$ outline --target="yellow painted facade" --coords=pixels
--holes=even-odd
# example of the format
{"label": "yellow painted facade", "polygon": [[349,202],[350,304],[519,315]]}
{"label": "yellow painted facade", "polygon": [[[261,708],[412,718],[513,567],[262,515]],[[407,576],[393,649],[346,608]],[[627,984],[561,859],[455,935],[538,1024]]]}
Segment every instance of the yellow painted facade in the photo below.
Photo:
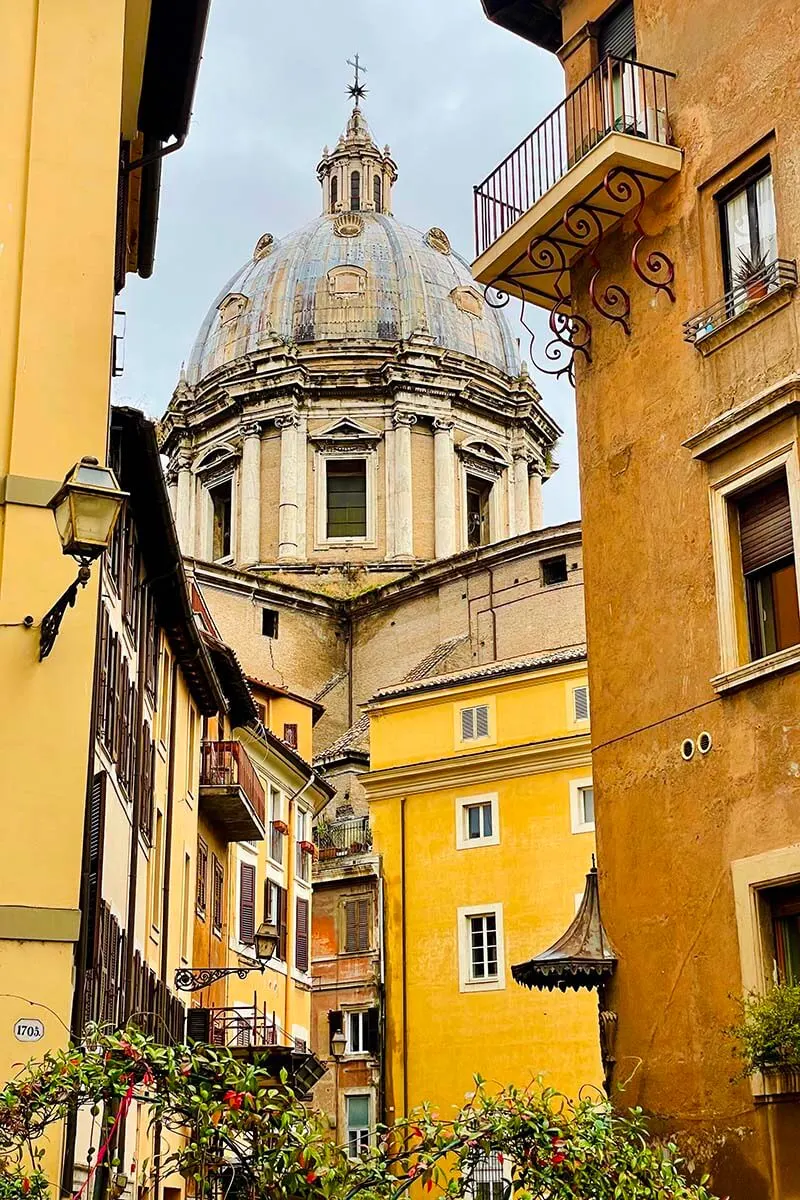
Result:
{"label": "yellow painted facade", "polygon": [[[585,659],[550,666],[523,659],[383,691],[370,705],[371,772],[362,778],[369,798],[375,849],[382,857],[385,902],[386,960],[387,1121],[392,1121],[427,1099],[444,1115],[464,1102],[476,1072],[500,1084],[525,1084],[541,1073],[548,1084],[574,1095],[583,1084],[600,1084],[596,998],[586,993],[528,993],[513,982],[510,967],[549,947],[572,921],[594,850],[593,825],[578,814],[578,789],[591,786],[588,719],[576,720],[575,691],[587,686]],[[496,977],[475,981],[471,953],[472,917],[494,915],[498,960]],[[463,709],[486,712],[486,734],[472,738],[462,724]],[[480,837],[470,838],[468,808],[480,808]]]}

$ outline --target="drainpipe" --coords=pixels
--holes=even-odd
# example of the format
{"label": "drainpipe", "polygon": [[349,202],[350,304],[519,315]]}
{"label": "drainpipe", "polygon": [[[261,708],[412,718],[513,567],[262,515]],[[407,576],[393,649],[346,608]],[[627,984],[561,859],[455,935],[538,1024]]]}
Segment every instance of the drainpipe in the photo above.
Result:
{"label": "drainpipe", "polygon": [[402,796],[401,801],[401,880],[400,892],[402,906],[401,929],[402,987],[402,1014],[403,1048],[402,1058],[403,1072],[403,1117],[407,1117],[409,1109],[408,1090],[408,1031],[407,1008],[407,972],[406,953],[407,941],[406,918],[406,846],[405,815],[406,797]]}
{"label": "drainpipe", "polygon": [[[177,658],[173,657],[171,685],[171,699],[168,764],[163,884],[162,889],[161,956],[160,974],[163,982],[167,984],[170,913],[169,907],[171,862],[172,858],[172,837],[174,806],[177,713],[177,686],[179,670]],[[165,1012],[159,1014],[164,1021]]]}

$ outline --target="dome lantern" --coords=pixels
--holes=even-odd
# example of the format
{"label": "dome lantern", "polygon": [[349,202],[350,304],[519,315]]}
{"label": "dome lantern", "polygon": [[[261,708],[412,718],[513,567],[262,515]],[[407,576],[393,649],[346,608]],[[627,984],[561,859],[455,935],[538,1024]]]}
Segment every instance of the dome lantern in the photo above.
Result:
{"label": "dome lantern", "polygon": [[397,168],[387,145],[381,152],[374,140],[358,103],[355,104],[344,132],[331,153],[326,146],[317,168],[317,174],[322,187],[323,214],[334,215],[338,213],[360,211],[391,215],[391,189],[397,178]]}

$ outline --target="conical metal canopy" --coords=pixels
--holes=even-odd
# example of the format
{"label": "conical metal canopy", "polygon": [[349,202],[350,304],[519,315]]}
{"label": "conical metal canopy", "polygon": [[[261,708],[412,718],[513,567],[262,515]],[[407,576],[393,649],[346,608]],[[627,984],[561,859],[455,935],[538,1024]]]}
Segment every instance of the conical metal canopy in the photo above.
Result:
{"label": "conical metal canopy", "polygon": [[512,967],[512,975],[516,982],[529,988],[566,990],[597,987],[616,970],[617,957],[601,922],[597,869],[594,863],[586,878],[586,885],[582,901],[574,919],[564,934],[550,947],[526,962]]}

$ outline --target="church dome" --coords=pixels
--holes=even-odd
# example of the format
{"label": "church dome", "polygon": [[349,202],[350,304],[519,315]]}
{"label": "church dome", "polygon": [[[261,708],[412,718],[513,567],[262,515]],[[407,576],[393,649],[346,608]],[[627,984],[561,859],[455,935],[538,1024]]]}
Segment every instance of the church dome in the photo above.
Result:
{"label": "church dome", "polygon": [[444,231],[434,228],[425,234],[396,220],[388,210],[396,169],[387,149],[378,151],[358,107],[333,153],[325,151],[317,172],[323,189],[324,215],[279,241],[266,234],[258,241],[251,259],[231,278],[213,304],[202,325],[187,366],[187,382],[194,386],[216,368],[270,344],[276,336],[290,343],[302,344],[339,341],[396,343],[419,331],[430,335],[441,347],[486,363],[513,377],[521,370],[518,348],[503,314],[487,305],[466,261],[453,250]]}

